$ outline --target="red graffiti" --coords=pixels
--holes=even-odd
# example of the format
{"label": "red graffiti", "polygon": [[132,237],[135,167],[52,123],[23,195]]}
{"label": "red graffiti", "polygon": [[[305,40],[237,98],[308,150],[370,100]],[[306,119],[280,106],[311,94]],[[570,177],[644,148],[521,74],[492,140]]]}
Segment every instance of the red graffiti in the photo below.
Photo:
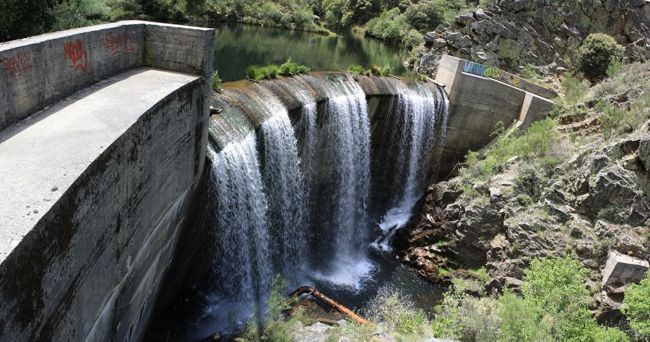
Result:
{"label": "red graffiti", "polygon": [[117,55],[126,53],[130,53],[134,51],[134,49],[131,45],[131,40],[127,31],[122,32],[114,33],[108,33],[102,37],[102,42],[105,48],[110,50],[113,55]]}
{"label": "red graffiti", "polygon": [[87,71],[88,61],[88,56],[85,50],[84,44],[80,38],[76,40],[71,42],[64,43],[64,50],[65,58],[69,59],[72,63],[70,66],[75,69],[80,70],[84,73],[88,72]]}
{"label": "red graffiti", "polygon": [[12,56],[0,59],[0,63],[4,69],[11,75],[15,78],[25,74],[32,69],[32,65],[30,61],[30,55],[26,53],[18,53]]}

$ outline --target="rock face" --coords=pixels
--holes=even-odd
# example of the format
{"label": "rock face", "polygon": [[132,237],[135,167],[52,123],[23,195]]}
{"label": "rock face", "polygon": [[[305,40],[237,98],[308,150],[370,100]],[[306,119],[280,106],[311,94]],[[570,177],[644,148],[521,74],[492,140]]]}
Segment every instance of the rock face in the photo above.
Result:
{"label": "rock face", "polygon": [[626,45],[626,56],[630,59],[636,60],[650,57],[647,49],[650,45],[650,2],[639,0],[606,1],[594,0],[572,0],[559,2],[552,0],[498,0],[486,9],[477,9],[471,13],[460,15],[452,25],[440,25],[436,31],[427,33],[425,37],[427,50],[421,55],[419,66],[420,72],[434,72],[441,55],[445,53],[491,66],[495,66],[515,72],[518,67],[528,64],[544,66],[540,71],[547,73],[561,72],[566,65],[564,55],[575,50],[589,33],[604,32],[614,37],[621,45]]}
{"label": "rock face", "polygon": [[[433,282],[445,281],[451,276],[470,277],[481,281],[488,291],[508,289],[516,292],[524,279],[524,272],[532,259],[573,255],[590,271],[588,285],[594,291],[603,289],[595,298],[597,318],[602,321],[614,321],[620,318],[620,307],[626,286],[640,279],[647,268],[650,255],[650,169],[646,166],[650,157],[650,120],[626,133],[607,139],[600,135],[599,112],[587,103],[558,118],[558,139],[551,148],[561,151],[556,155],[562,162],[552,169],[545,169],[536,159],[522,160],[515,157],[497,166],[497,170],[487,181],[458,177],[430,186],[423,202],[422,212],[409,228],[397,231],[395,244],[402,261]],[[618,95],[605,100],[630,107],[647,92],[642,88],[630,88],[626,96]],[[650,64],[634,72],[643,80],[650,72]],[[485,267],[490,279],[465,270]],[[569,133],[586,139],[580,143],[569,143]]]}

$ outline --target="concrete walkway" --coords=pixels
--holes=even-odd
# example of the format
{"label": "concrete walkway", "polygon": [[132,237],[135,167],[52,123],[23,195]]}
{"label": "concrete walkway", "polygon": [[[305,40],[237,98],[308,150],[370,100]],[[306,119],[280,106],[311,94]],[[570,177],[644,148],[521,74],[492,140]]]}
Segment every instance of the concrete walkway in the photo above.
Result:
{"label": "concrete walkway", "polygon": [[146,112],[162,99],[185,85],[198,81],[200,77],[160,70],[140,68],[118,75],[79,92],[69,98],[39,112],[0,132],[0,223],[0,263],[8,256],[30,230],[65,192],[102,153]]}

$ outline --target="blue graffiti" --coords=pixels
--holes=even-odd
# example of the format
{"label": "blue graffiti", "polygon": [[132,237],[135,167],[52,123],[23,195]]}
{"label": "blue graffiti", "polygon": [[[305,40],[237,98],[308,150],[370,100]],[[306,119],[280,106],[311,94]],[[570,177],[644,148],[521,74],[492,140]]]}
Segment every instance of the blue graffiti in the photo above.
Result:
{"label": "blue graffiti", "polygon": [[469,73],[481,76],[483,76],[487,68],[487,67],[477,63],[471,62],[466,61],[465,63],[464,61],[464,71],[465,73]]}

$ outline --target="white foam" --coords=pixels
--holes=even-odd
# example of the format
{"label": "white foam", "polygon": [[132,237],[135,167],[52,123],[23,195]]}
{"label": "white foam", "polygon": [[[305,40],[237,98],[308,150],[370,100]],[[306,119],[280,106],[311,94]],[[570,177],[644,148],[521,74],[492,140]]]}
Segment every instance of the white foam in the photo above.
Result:
{"label": "white foam", "polygon": [[315,280],[351,290],[358,291],[362,289],[365,282],[371,279],[375,269],[375,265],[371,261],[364,257],[355,261],[346,261],[340,260],[334,261],[331,265],[331,271],[327,272],[315,271],[309,275]]}

